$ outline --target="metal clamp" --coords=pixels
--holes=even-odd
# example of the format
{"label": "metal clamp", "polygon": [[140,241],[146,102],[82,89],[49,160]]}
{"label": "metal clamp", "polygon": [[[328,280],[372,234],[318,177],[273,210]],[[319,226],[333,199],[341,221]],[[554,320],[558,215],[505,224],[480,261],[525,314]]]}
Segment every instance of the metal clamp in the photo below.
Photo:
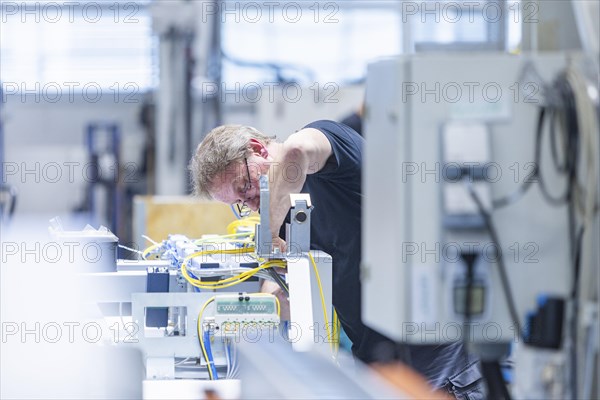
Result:
{"label": "metal clamp", "polygon": [[256,225],[255,236],[255,244],[257,256],[271,258],[273,247],[271,230],[270,227],[270,197],[268,179],[267,175],[261,175],[259,179],[260,195],[260,223]]}
{"label": "metal clamp", "polygon": [[310,195],[302,193],[303,194],[290,194],[290,200],[292,205],[290,223],[286,228],[286,237],[288,252],[289,255],[298,255],[302,253],[306,253],[310,251],[310,233],[311,219],[310,217],[312,209]]}

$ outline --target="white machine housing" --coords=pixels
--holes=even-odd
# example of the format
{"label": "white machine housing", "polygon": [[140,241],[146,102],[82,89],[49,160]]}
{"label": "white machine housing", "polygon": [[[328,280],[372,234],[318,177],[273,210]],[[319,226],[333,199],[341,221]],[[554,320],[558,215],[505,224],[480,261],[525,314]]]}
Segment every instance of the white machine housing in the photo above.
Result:
{"label": "white machine housing", "polygon": [[[480,216],[463,182],[446,182],[443,173],[449,161],[488,167],[489,179],[471,182],[488,209],[490,201],[514,192],[532,173],[536,124],[542,89],[536,74],[524,73],[527,62],[548,83],[566,66],[570,56],[563,53],[516,57],[505,53],[413,55],[374,62],[368,68],[365,127],[366,143],[363,182],[363,318],[365,323],[398,341],[421,344],[450,342],[465,339],[478,343],[513,342],[519,338],[509,314],[491,241],[484,225],[468,225]],[[525,196],[515,203],[493,212],[493,216],[521,324],[526,312],[534,308],[538,294],[566,295],[570,284],[568,233],[566,207],[552,207],[545,202],[535,182]],[[463,326],[464,318],[456,312],[454,295],[458,278],[465,273],[453,251],[470,247],[488,253],[474,270],[484,290],[478,294],[486,310],[473,318],[471,327]],[[548,151],[544,150],[541,165],[550,188],[561,191],[565,185],[547,165]],[[447,222],[455,212],[464,229],[449,228]]]}

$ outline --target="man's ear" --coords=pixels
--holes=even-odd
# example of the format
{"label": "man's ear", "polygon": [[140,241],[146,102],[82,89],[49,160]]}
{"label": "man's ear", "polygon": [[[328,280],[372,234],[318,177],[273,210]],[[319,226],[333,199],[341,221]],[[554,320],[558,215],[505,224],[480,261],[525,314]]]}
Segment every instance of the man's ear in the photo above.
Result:
{"label": "man's ear", "polygon": [[251,138],[249,144],[250,149],[257,155],[261,157],[266,159],[269,155],[269,153],[265,145],[258,140],[254,138]]}

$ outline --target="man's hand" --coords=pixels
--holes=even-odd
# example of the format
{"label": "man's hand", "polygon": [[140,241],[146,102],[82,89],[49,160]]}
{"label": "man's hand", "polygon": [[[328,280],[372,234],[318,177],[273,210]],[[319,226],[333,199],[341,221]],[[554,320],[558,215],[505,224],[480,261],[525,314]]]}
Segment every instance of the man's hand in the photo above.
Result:
{"label": "man's hand", "polygon": [[273,248],[279,248],[282,254],[286,252],[287,248],[287,245],[285,241],[279,237],[277,236],[276,236],[272,238],[272,244]]}
{"label": "man's hand", "polygon": [[290,320],[290,307],[288,298],[284,291],[274,282],[268,280],[264,280],[261,287],[261,292],[265,293],[269,293],[275,295],[278,299],[280,303],[280,318],[282,321],[286,320]]}

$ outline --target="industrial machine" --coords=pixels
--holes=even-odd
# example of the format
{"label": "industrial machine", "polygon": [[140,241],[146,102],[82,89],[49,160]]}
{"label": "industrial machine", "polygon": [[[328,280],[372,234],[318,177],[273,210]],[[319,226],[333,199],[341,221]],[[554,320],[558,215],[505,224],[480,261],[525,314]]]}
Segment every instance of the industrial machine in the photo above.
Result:
{"label": "industrial machine", "polygon": [[[175,234],[162,242],[153,244],[142,252],[140,260],[115,260],[117,238],[109,232],[87,232],[80,239],[101,243],[106,260],[96,262],[92,270],[82,275],[87,297],[102,309],[104,318],[114,318],[118,324],[118,348],[134,347],[141,350],[144,362],[143,398],[188,397],[202,398],[209,389],[226,398],[240,397],[238,345],[242,344],[282,342],[296,351],[335,354],[337,329],[331,302],[332,263],[330,256],[320,251],[310,250],[310,198],[306,195],[292,196],[292,221],[288,228],[289,252],[273,247],[269,226],[269,193],[267,177],[261,176],[261,216],[237,220],[232,225],[235,232],[225,235],[211,235],[197,239]],[[260,292],[259,278],[275,281],[280,287],[284,298],[289,298],[290,316],[282,315],[280,301],[276,296]],[[54,220],[54,236],[76,240],[76,235],[63,233]]]}
{"label": "industrial machine", "polygon": [[363,318],[366,323],[400,342],[419,344],[465,341],[484,363],[511,355],[516,361],[513,393],[522,398],[590,398],[598,372],[598,248],[599,236],[598,193],[598,116],[597,55],[591,61],[581,54],[556,53],[521,55],[483,53],[414,55],[372,63],[368,71],[365,126],[367,139],[364,172],[364,203]]}

